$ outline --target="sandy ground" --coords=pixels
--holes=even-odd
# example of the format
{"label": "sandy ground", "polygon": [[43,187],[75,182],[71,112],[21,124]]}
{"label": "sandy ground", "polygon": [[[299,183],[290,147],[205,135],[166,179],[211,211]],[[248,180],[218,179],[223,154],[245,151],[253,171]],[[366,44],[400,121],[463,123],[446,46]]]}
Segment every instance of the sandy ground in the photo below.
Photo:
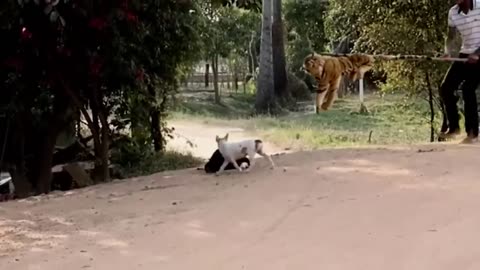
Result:
{"label": "sandy ground", "polygon": [[160,174],[25,200],[0,204],[0,269],[20,270],[107,269],[125,270],[140,269],[156,270],[181,269],[189,270],[244,269],[264,270],[269,269],[332,269],[396,269],[421,270],[480,269],[479,223],[480,187],[479,173],[480,155],[478,146],[435,145],[390,149],[327,150],[278,156],[274,158],[279,167],[273,171],[269,170],[267,161],[261,160],[253,171],[247,174],[233,173],[218,177],[205,175],[195,169]]}

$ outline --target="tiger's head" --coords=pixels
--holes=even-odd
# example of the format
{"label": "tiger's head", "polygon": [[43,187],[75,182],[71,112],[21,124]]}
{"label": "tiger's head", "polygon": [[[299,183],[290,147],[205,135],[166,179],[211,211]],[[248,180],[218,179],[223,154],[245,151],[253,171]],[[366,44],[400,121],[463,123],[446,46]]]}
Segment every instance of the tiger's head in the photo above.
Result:
{"label": "tiger's head", "polygon": [[306,72],[315,77],[318,78],[323,74],[323,69],[325,64],[325,60],[319,55],[313,53],[305,57],[303,67],[302,69]]}

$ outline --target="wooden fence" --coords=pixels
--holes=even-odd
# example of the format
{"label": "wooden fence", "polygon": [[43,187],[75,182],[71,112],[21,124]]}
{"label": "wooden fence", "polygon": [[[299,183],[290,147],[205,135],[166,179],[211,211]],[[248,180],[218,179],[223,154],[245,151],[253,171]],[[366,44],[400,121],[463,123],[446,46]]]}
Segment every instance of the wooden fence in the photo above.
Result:
{"label": "wooden fence", "polygon": [[[218,76],[218,80],[219,88],[224,92],[246,92],[244,82],[246,74],[244,73],[238,73],[236,80],[234,74],[226,72],[219,72]],[[208,86],[206,80],[205,73],[196,72],[187,77],[182,83],[182,88],[186,89],[190,91],[213,91],[213,75],[211,72],[208,77]]]}

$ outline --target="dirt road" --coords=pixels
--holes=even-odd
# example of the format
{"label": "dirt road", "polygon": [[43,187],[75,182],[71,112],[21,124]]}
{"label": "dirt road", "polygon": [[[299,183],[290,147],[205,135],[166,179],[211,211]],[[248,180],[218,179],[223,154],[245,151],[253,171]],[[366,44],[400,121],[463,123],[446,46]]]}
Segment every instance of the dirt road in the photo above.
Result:
{"label": "dirt road", "polygon": [[416,148],[391,150],[326,150],[313,153],[297,153],[274,158],[280,167],[273,171],[267,169],[268,163],[262,160],[257,168],[249,174],[234,173],[220,177],[206,176],[194,170],[163,174],[93,187],[65,194],[57,194],[25,201],[0,204],[0,269],[19,270],[108,269],[123,270],[142,269],[146,270],[193,269],[203,270],[230,269],[274,270],[287,269],[326,269],[330,270],[365,269],[373,270],[396,269],[421,270],[480,269],[479,223],[480,187],[479,170],[480,158],[478,146],[437,146],[433,148],[425,146],[421,152]]}

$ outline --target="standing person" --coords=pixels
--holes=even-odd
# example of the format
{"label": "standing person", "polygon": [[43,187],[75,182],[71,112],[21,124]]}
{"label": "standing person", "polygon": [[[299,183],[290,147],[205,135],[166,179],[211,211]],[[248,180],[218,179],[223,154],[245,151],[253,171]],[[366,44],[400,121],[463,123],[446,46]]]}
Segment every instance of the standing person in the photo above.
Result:
{"label": "standing person", "polygon": [[462,85],[462,90],[465,109],[465,126],[467,137],[462,141],[465,143],[472,143],[478,141],[478,135],[479,129],[476,94],[475,91],[480,83],[480,63],[479,59],[480,51],[480,3],[476,4],[477,0],[457,0],[457,4],[450,9],[448,15],[448,32],[445,47],[445,53],[447,57],[451,56],[453,51],[453,44],[456,34],[460,33],[462,40],[462,45],[459,58],[468,58],[468,63],[456,62],[451,65],[445,77],[440,89],[440,95],[445,106],[448,122],[448,130],[440,135],[445,139],[451,139],[460,134],[459,119],[457,104],[457,98],[454,93]]}

